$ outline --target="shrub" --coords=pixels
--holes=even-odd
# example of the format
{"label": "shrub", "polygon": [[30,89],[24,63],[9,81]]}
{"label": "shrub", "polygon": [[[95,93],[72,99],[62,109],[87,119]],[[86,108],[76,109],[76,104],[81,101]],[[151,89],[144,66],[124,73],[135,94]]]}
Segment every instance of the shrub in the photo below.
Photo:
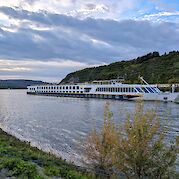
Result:
{"label": "shrub", "polygon": [[35,165],[29,162],[26,162],[20,159],[14,158],[3,158],[5,159],[1,160],[1,168],[5,168],[9,170],[12,174],[14,176],[25,176],[29,178],[35,178],[33,177],[37,176],[37,172],[36,167]]}
{"label": "shrub", "polygon": [[105,107],[104,118],[104,123],[101,131],[99,134],[95,129],[91,132],[87,138],[87,141],[84,146],[85,155],[89,164],[93,167],[96,173],[97,174],[103,172],[105,176],[110,174],[113,167],[113,164],[112,157],[115,150],[115,146],[117,145],[118,138],[117,133],[113,120],[111,119],[112,115],[112,114],[109,110],[109,108],[108,103]]}
{"label": "shrub", "polygon": [[109,105],[106,106],[105,109],[104,121],[102,129],[99,133],[94,130],[87,138],[87,145],[85,143],[86,157],[90,164],[96,169],[101,169],[110,176],[116,176],[120,174],[119,173],[129,179],[137,179],[170,178],[176,178],[175,169],[175,164],[177,156],[177,148],[175,144],[165,144],[165,135],[166,131],[161,125],[160,121],[155,110],[148,110],[144,112],[142,103],[138,103],[134,114],[128,116],[124,125],[118,130],[115,125],[111,119],[112,114],[109,109]]}
{"label": "shrub", "polygon": [[160,120],[157,116],[155,110],[148,110],[144,113],[142,102],[137,107],[135,112],[133,116],[129,116],[125,123],[123,130],[125,136],[121,136],[116,149],[115,158],[116,156],[116,160],[115,166],[126,175],[127,178],[170,178],[174,175],[175,167],[175,163],[177,155],[176,146],[173,144],[169,146],[165,145],[164,140],[166,130],[161,126]]}

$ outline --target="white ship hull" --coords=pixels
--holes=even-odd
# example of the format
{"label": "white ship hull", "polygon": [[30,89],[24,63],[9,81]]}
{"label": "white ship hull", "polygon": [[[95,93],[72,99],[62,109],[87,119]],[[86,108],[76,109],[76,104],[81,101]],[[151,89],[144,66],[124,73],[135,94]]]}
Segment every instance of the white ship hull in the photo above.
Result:
{"label": "white ship hull", "polygon": [[175,102],[179,97],[179,93],[166,93],[162,92],[158,89],[156,85],[152,85],[146,84],[148,85],[134,84],[125,84],[119,83],[112,81],[111,80],[109,84],[98,83],[90,84],[84,84],[62,85],[47,85],[33,86],[29,86],[27,92],[29,94],[43,95],[47,95],[63,97],[70,97],[91,98],[97,98],[108,99],[127,100],[135,100],[154,101]]}
{"label": "white ship hull", "polygon": [[156,94],[144,94],[140,97],[132,98],[132,100],[137,100],[152,101],[166,101],[175,102],[175,100],[179,98],[179,93],[160,93]]}

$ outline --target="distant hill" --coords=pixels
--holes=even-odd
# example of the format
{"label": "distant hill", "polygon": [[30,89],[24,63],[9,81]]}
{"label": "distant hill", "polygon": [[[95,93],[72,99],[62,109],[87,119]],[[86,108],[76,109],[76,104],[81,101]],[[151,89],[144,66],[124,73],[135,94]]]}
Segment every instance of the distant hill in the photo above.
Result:
{"label": "distant hill", "polygon": [[89,82],[95,80],[99,80],[114,79],[118,77],[124,77],[126,83],[139,83],[138,75],[145,77],[143,78],[150,83],[179,83],[179,51],[174,51],[167,54],[165,54],[160,56],[158,52],[156,52],[150,53],[144,56],[128,61],[123,61],[112,63],[108,65],[100,66],[98,67],[88,68],[68,74],[61,82],[62,84],[67,83]]}
{"label": "distant hill", "polygon": [[46,83],[41,81],[27,80],[0,80],[0,89],[9,89],[7,88],[14,89],[26,89],[27,87],[28,86],[33,85],[37,85],[48,84]]}

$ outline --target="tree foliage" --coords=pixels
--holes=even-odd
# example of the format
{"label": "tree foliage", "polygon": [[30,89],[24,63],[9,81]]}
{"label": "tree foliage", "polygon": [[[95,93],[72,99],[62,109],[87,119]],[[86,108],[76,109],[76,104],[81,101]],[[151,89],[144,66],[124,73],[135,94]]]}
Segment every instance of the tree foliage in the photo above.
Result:
{"label": "tree foliage", "polygon": [[138,77],[139,75],[144,77],[149,83],[178,83],[179,81],[179,53],[178,51],[174,51],[167,54],[163,54],[165,55],[160,56],[158,52],[156,52],[150,53],[144,56],[128,61],[123,61],[112,63],[108,65],[100,66],[98,67],[88,68],[75,72],[69,74],[60,82],[63,83],[71,83],[86,82],[90,82],[96,80],[104,80],[113,79],[118,77],[124,77],[126,81],[124,82],[129,83],[139,83]]}
{"label": "tree foliage", "polygon": [[100,171],[104,171],[104,173],[108,175],[111,171],[113,167],[113,159],[112,157],[114,154],[118,139],[117,132],[115,125],[112,119],[112,114],[109,110],[108,103],[105,107],[104,117],[104,121],[103,126],[99,134],[96,129],[93,130],[87,138],[87,140],[85,144],[85,153],[88,161],[95,170],[96,172]]}
{"label": "tree foliage", "polygon": [[108,174],[114,175],[119,172],[129,179],[151,179],[155,178],[157,179],[161,179],[175,178],[175,164],[177,156],[177,148],[175,144],[165,144],[165,138],[166,130],[162,126],[155,110],[150,110],[144,111],[142,103],[139,103],[136,108],[135,112],[131,115],[127,115],[126,121],[124,125],[120,127],[116,127],[112,119],[111,118],[112,114],[109,110],[109,104],[105,108],[104,123],[101,131],[99,133],[94,129],[92,133],[87,137],[87,143],[85,146],[86,156],[89,162],[95,169],[99,168],[104,170]]}

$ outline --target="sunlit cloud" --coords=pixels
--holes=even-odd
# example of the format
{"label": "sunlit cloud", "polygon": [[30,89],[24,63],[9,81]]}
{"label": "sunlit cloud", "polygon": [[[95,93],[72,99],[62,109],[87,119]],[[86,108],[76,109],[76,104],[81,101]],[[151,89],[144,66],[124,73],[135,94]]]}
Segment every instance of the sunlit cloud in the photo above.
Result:
{"label": "sunlit cloud", "polygon": [[178,16],[179,19],[179,11],[175,11],[173,12],[162,12],[151,14],[149,14],[145,15],[143,19],[148,20],[153,20],[157,19],[161,20],[162,17],[165,17]]}
{"label": "sunlit cloud", "polygon": [[45,61],[31,60],[15,60],[1,59],[0,62],[1,66],[0,67],[0,77],[3,77],[3,79],[7,79],[11,78],[16,79],[24,79],[24,77],[27,79],[32,79],[48,81],[53,81],[58,82],[64,77],[63,75],[71,72],[72,71],[78,70],[83,68],[97,66],[101,65],[105,65],[105,63],[101,64],[94,64],[92,65],[85,63],[75,61],[67,60],[56,60],[44,62]]}
{"label": "sunlit cloud", "polygon": [[152,51],[158,51],[162,53],[174,50],[178,50],[179,32],[179,5],[178,0],[167,1],[167,0],[110,0],[52,0],[48,1],[44,0],[2,0],[0,4],[0,78],[14,78],[41,79],[51,81],[58,81],[71,72],[88,67],[99,65],[108,64],[115,61],[132,59],[138,56],[143,55]]}

